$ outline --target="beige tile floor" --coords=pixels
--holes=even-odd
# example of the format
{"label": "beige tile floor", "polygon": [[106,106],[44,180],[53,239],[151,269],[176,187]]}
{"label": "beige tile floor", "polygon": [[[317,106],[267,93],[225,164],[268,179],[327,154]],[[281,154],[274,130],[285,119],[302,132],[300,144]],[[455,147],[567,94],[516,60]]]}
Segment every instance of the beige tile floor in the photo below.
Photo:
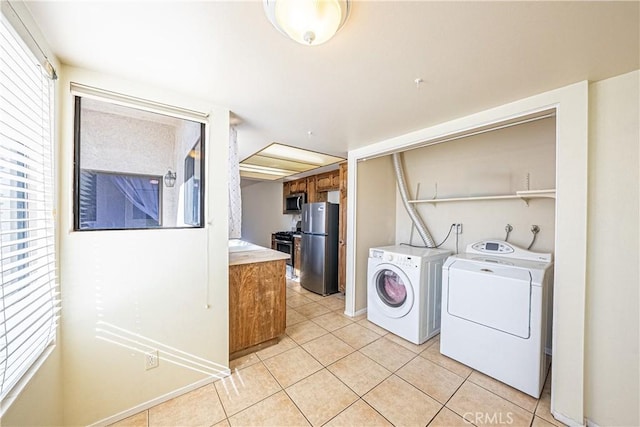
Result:
{"label": "beige tile floor", "polygon": [[287,334],[275,345],[231,362],[232,375],[121,421],[116,426],[358,426],[440,426],[499,425],[543,427],[561,424],[550,415],[550,382],[548,378],[541,398],[537,400],[440,354],[438,336],[419,346],[406,341],[367,321],[365,316],[351,318],[344,316],[344,297],[340,294],[322,298],[303,289],[296,282],[287,281]]}

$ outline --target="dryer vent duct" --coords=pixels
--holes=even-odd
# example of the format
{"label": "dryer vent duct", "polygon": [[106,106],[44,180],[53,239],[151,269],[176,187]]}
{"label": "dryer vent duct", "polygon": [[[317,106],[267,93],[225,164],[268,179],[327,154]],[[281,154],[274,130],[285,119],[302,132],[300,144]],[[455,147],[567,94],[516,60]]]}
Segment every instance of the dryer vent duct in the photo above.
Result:
{"label": "dryer vent duct", "polygon": [[409,202],[409,198],[404,174],[404,170],[402,162],[401,153],[393,153],[392,156],[394,169],[398,187],[403,204],[417,231],[427,247],[434,248],[436,244],[428,230],[424,222],[413,205]]}

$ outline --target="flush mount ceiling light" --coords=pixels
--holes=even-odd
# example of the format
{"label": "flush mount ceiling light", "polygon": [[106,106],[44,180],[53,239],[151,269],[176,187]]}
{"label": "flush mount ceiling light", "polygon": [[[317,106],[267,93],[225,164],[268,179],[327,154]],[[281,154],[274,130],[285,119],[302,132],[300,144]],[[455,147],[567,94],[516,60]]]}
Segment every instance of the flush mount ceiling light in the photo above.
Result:
{"label": "flush mount ceiling light", "polygon": [[264,0],[264,7],[266,15],[273,25],[282,33],[299,43],[312,46],[321,44],[329,40],[344,24],[349,14],[350,8],[350,0]]}
{"label": "flush mount ceiling light", "polygon": [[240,174],[242,178],[246,178],[260,180],[275,180],[305,172],[321,167],[337,163],[343,161],[343,158],[276,143],[273,143],[264,149],[245,159],[240,164]]}

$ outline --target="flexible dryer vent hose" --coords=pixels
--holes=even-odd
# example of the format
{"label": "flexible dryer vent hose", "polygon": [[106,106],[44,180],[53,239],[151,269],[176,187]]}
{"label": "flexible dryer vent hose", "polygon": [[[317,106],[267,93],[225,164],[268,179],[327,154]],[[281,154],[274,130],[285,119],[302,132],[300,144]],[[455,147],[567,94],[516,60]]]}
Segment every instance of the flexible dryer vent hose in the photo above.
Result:
{"label": "flexible dryer vent hose", "polygon": [[404,170],[402,162],[401,153],[393,153],[392,155],[395,174],[400,195],[405,208],[410,218],[414,224],[418,233],[427,247],[435,247],[436,245],[424,222],[415,208],[409,201],[408,193],[404,174]]}

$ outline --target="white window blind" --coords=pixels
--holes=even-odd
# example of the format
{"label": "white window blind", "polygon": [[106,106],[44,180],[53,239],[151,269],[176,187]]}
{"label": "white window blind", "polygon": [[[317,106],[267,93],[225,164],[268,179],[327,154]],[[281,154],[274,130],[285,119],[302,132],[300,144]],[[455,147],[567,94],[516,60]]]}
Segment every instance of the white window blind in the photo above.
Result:
{"label": "white window blind", "polygon": [[1,277],[0,310],[0,401],[4,401],[14,387],[55,341],[59,306],[55,268],[55,246],[53,208],[52,105],[53,84],[35,57],[4,16],[0,14],[1,23],[0,28],[0,131],[0,273]]}

